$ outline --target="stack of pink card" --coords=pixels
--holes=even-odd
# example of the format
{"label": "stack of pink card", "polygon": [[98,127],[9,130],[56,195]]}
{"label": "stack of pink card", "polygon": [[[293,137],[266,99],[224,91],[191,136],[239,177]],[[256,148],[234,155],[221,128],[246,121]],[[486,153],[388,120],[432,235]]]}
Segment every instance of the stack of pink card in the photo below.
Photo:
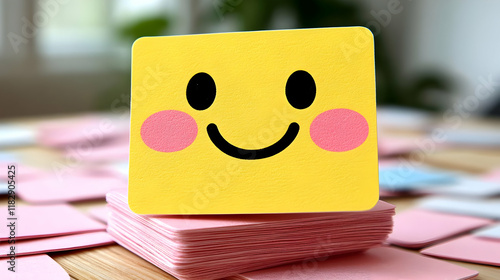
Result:
{"label": "stack of pink card", "polygon": [[169,273],[181,279],[213,279],[230,276],[239,273],[302,260],[308,258],[315,258],[365,250],[380,245],[392,230],[392,217],[394,213],[394,206],[381,201],[372,210],[360,212],[277,214],[178,216],[150,216],[134,214],[128,207],[126,190],[108,192],[107,199],[111,213],[108,222],[108,231],[116,242]]}

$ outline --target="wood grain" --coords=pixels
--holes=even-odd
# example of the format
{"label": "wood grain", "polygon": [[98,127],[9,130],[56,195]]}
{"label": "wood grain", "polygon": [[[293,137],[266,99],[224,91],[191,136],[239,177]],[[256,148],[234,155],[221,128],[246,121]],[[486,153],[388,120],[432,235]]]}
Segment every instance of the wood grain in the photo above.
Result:
{"label": "wood grain", "polygon": [[83,280],[88,279],[96,280],[107,279],[142,279],[146,280],[153,279],[176,279],[150,263],[140,258],[129,251],[118,245],[110,245],[108,246],[62,253],[54,253],[49,255],[68,272],[73,279]]}

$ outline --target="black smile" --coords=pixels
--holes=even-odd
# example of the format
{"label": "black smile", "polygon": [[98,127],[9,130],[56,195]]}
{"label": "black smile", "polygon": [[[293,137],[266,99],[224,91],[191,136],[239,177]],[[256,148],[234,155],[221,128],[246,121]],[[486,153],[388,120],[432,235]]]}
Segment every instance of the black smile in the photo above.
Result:
{"label": "black smile", "polygon": [[299,131],[299,125],[293,121],[289,126],[286,132],[282,138],[275,143],[265,148],[252,150],[240,148],[233,145],[226,141],[220,133],[218,129],[216,124],[212,123],[207,126],[208,135],[211,140],[217,148],[223,152],[228,155],[239,159],[250,160],[262,159],[265,158],[270,157],[279,153],[289,146],[293,142],[297,135]]}

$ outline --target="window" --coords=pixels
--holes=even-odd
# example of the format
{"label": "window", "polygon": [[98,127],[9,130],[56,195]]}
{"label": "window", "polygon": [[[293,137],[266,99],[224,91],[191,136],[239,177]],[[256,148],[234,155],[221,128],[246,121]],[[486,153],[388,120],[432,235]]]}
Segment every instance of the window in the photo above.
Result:
{"label": "window", "polygon": [[35,27],[38,20],[39,24],[39,30],[37,40],[37,50],[41,56],[59,56],[79,54],[88,54],[104,52],[108,50],[111,43],[111,29],[109,25],[110,1],[95,0],[75,1],[66,0],[62,1],[50,0],[37,0],[35,6],[33,20]]}

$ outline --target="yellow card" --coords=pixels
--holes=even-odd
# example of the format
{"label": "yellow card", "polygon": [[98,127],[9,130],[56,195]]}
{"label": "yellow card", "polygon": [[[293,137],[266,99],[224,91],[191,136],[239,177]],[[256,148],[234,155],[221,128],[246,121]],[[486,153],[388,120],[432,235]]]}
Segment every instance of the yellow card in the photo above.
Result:
{"label": "yellow card", "polygon": [[129,186],[129,203],[132,210],[140,214],[213,214],[354,211],[371,209],[378,200],[378,180],[374,57],[373,36],[368,29],[360,27],[269,31],[140,38],[134,44],[132,53],[132,94]]}

